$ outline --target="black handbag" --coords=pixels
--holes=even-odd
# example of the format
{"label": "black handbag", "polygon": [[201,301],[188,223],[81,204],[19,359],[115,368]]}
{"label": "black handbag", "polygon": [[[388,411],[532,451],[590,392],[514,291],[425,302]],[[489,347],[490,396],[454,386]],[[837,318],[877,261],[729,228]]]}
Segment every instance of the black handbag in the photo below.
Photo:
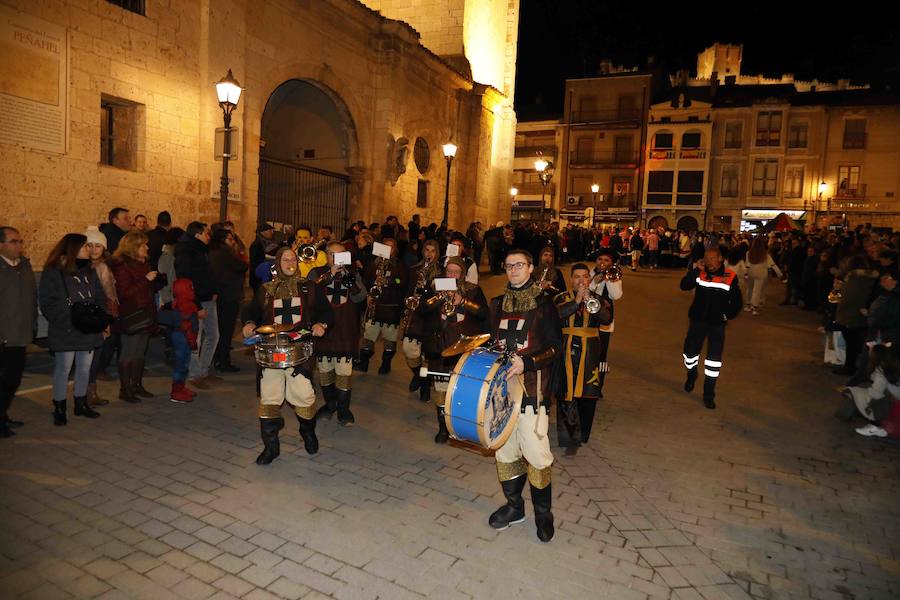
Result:
{"label": "black handbag", "polygon": [[60,270],[62,281],[66,294],[67,303],[70,307],[71,319],[74,327],[79,331],[86,334],[95,334],[103,331],[108,327],[114,318],[106,312],[104,308],[93,302],[83,301],[73,301],[70,295],[65,279],[65,274]]}

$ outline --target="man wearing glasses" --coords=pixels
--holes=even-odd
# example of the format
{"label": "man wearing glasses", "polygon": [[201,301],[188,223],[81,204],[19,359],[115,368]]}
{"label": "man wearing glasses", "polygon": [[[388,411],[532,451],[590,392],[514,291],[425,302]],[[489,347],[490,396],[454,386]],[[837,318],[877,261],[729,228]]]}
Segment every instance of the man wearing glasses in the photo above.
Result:
{"label": "man wearing glasses", "polygon": [[531,277],[534,271],[532,255],[526,251],[513,250],[506,257],[504,267],[508,280],[505,292],[491,301],[491,333],[496,340],[515,353],[511,363],[510,376],[524,375],[524,395],[516,428],[508,440],[495,454],[498,476],[507,502],[490,516],[488,524],[500,531],[512,524],[523,522],[525,517],[522,495],[526,480],[530,483],[538,538],[546,543],[554,536],[553,516],[551,512],[551,467],[553,459],[547,434],[549,418],[548,409],[552,367],[562,342],[559,319],[554,306]]}
{"label": "man wearing glasses", "polygon": [[23,240],[19,231],[9,226],[1,226],[0,231],[0,438],[8,438],[14,435],[13,429],[22,426],[22,422],[11,420],[8,415],[8,410],[20,384],[25,365],[26,349],[33,339],[36,328],[37,303],[36,284],[30,261],[23,254]]}

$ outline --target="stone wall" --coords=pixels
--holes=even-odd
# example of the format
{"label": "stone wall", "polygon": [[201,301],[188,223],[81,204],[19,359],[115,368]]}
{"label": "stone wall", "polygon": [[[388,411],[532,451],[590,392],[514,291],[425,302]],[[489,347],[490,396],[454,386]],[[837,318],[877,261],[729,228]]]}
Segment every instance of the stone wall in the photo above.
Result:
{"label": "stone wall", "polygon": [[[280,83],[295,78],[310,81],[334,97],[346,114],[356,142],[349,155],[349,171],[353,179],[350,217],[371,220],[392,213],[405,220],[418,211],[426,222],[440,219],[446,174],[439,146],[452,138],[460,147],[451,182],[451,203],[468,197],[476,203],[451,210],[451,226],[463,227],[471,220],[494,221],[508,216],[507,193],[515,124],[511,98],[493,89],[488,93],[423,46],[412,27],[383,17],[354,0],[274,0],[264,3],[247,0],[149,0],[145,18],[107,3],[81,0],[0,0],[3,5],[68,28],[70,48],[70,139],[66,154],[48,154],[0,142],[0,219],[23,230],[31,254],[39,263],[62,234],[104,221],[109,208],[120,205],[153,217],[160,210],[169,210],[178,225],[193,219],[217,220],[217,191],[221,164],[213,159],[214,129],[223,125],[213,85],[230,67],[245,89],[231,125],[238,128],[240,155],[232,167],[235,202],[229,202],[228,215],[249,240],[256,225],[260,126],[267,99]],[[99,165],[101,94],[139,104],[142,124],[138,127],[138,161],[136,171]],[[392,185],[388,179],[387,136],[414,138],[424,136],[432,149],[431,194],[428,209],[415,208],[418,173],[411,159],[406,173]]]}

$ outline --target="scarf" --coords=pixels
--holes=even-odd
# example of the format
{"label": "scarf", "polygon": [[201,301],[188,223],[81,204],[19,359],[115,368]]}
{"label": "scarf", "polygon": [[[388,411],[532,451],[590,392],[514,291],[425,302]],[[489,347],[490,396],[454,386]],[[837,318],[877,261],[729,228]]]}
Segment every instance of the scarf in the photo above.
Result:
{"label": "scarf", "polygon": [[505,313],[523,313],[537,308],[537,299],[542,293],[540,286],[534,285],[534,280],[530,280],[519,288],[514,288],[508,283],[501,305],[502,309]]}

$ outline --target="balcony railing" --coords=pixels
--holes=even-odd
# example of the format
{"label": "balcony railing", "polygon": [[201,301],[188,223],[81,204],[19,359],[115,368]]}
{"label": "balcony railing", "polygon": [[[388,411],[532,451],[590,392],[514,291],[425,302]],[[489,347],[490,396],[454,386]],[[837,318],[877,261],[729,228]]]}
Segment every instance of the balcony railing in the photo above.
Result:
{"label": "balcony railing", "polygon": [[852,189],[848,188],[837,188],[835,196],[836,198],[847,199],[857,199],[866,197],[866,184],[859,184],[857,187]]}
{"label": "balcony railing", "polygon": [[823,203],[819,205],[819,212],[829,210],[832,212],[874,212],[895,214],[900,213],[900,203],[891,201],[873,201],[862,199],[837,199],[837,198],[828,203]]}
{"label": "balcony railing", "polygon": [[[521,183],[513,184],[513,186],[517,188],[519,196],[526,195],[541,195],[543,191],[543,185],[539,182],[528,182],[526,183]],[[550,182],[546,188],[546,192],[547,196],[551,196],[555,194],[556,186],[555,182]]]}
{"label": "balcony railing", "polygon": [[669,160],[674,159],[676,155],[676,151],[674,149],[662,148],[656,149],[650,149],[648,152],[648,158],[652,160]]}
{"label": "balcony railing", "polygon": [[550,146],[515,146],[515,158],[532,157],[536,158],[540,154],[550,157],[555,157],[558,151],[558,147],[554,145]]}
{"label": "balcony railing", "polygon": [[[597,213],[612,213],[635,212],[638,210],[637,205],[637,196],[633,193],[625,194],[603,194],[601,199],[599,194],[596,203],[596,209]],[[590,206],[591,195],[584,195],[582,201],[583,206]]]}
{"label": "balcony railing", "polygon": [[638,152],[609,151],[576,151],[570,152],[570,164],[573,166],[595,166],[636,167],[639,160]]}
{"label": "balcony railing", "polygon": [[607,109],[605,110],[596,110],[576,111],[571,114],[570,122],[584,124],[602,124],[625,127],[639,127],[641,122],[641,117],[642,113],[641,109]]}
{"label": "balcony railing", "polygon": [[680,151],[680,159],[705,159],[707,155],[707,149],[691,148],[682,148]]}

